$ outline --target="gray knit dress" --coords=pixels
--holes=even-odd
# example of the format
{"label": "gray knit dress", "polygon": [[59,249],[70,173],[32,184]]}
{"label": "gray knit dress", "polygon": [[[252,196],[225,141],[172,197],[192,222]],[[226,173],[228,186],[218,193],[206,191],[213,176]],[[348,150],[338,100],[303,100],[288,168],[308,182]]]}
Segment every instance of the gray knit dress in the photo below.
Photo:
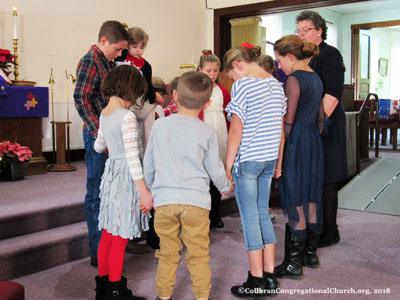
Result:
{"label": "gray knit dress", "polygon": [[[119,236],[123,238],[133,239],[141,236],[142,232],[148,230],[149,214],[145,217],[139,207],[139,194],[133,180],[143,178],[139,157],[137,140],[138,138],[136,117],[132,112],[126,109],[119,109],[107,116],[101,114],[100,119],[100,127],[97,139],[96,138],[95,149],[98,152],[104,151],[108,147],[109,155],[102,178],[100,189],[100,198],[101,200],[99,218],[99,230],[103,229],[115,236]],[[128,165],[128,159],[134,159],[134,167]]]}

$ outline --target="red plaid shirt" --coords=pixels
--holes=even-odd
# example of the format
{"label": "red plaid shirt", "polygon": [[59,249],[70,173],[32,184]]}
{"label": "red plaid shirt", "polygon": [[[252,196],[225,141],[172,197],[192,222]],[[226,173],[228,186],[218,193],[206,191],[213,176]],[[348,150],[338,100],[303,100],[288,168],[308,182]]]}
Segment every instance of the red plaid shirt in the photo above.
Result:
{"label": "red plaid shirt", "polygon": [[102,51],[94,44],[87,54],[79,61],[76,73],[77,81],[74,93],[75,106],[86,127],[94,137],[97,137],[97,133],[99,126],[99,118],[102,110],[107,104],[106,100],[101,93],[100,86],[102,81],[113,67],[113,63],[107,60]]}
{"label": "red plaid shirt", "polygon": [[172,99],[169,104],[164,108],[164,112],[166,117],[172,114],[173,114],[177,113],[178,109],[178,108],[174,101]]}
{"label": "red plaid shirt", "polygon": [[[174,114],[178,112],[178,108],[174,101],[172,99],[171,101],[168,105],[168,106],[164,108],[165,117],[170,116],[168,115]],[[199,119],[203,121],[204,119],[204,110],[205,109],[201,110],[198,117],[199,117]]]}

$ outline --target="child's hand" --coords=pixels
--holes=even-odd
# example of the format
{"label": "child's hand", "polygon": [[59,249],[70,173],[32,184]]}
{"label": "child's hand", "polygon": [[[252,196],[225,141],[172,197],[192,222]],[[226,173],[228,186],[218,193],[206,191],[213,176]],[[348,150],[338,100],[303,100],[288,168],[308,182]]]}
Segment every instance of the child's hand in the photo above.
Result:
{"label": "child's hand", "polygon": [[280,178],[282,174],[282,170],[277,168],[276,167],[274,174],[274,178]]}
{"label": "child's hand", "polygon": [[226,167],[225,171],[226,169],[226,176],[231,183],[234,183],[232,177],[231,169],[227,169]]}
{"label": "child's hand", "polygon": [[229,180],[231,184],[230,187],[229,191],[225,193],[221,193],[222,196],[224,197],[228,197],[228,194],[232,192],[234,189],[234,185],[235,183],[231,180]]}
{"label": "child's hand", "polygon": [[159,105],[163,107],[164,103],[164,98],[160,93],[156,92],[155,95],[155,102]]}
{"label": "child's hand", "polygon": [[153,208],[154,204],[153,198],[151,192],[148,190],[146,190],[139,195],[140,197],[140,199],[139,206],[145,216],[152,208]]}

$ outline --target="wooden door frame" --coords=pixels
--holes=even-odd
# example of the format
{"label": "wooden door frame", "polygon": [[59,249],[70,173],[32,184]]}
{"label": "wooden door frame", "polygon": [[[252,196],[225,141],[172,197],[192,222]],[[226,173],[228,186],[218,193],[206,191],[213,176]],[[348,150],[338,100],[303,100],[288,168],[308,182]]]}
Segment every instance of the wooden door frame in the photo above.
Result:
{"label": "wooden door frame", "polygon": [[372,1],[374,0],[293,0],[277,0],[265,2],[218,9],[214,9],[214,53],[220,57],[230,48],[231,40],[231,28],[229,20],[233,18],[281,13],[298,10],[303,10],[336,5]]}
{"label": "wooden door frame", "polygon": [[367,23],[359,24],[355,24],[351,25],[352,38],[351,45],[351,83],[354,84],[354,95],[355,99],[359,99],[359,90],[360,68],[360,57],[359,53],[360,29],[368,29],[388,27],[395,26],[400,26],[400,20],[392,20],[390,21],[386,21]]}

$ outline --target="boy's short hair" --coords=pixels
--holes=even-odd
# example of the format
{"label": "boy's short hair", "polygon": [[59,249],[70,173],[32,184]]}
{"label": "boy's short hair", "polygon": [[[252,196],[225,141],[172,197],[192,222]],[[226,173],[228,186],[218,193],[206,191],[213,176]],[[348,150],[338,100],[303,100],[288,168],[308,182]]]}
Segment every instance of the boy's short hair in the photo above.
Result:
{"label": "boy's short hair", "polygon": [[129,41],[129,36],[128,32],[126,28],[123,24],[118,21],[112,20],[108,20],[103,23],[99,31],[98,37],[98,41],[100,41],[102,37],[106,37],[111,45],[119,42],[122,41]]}
{"label": "boy's short hair", "polygon": [[179,79],[177,89],[179,103],[183,106],[188,109],[200,109],[204,107],[204,106],[210,98],[212,93],[213,85],[212,81],[206,74],[196,71],[191,71],[183,74]]}

